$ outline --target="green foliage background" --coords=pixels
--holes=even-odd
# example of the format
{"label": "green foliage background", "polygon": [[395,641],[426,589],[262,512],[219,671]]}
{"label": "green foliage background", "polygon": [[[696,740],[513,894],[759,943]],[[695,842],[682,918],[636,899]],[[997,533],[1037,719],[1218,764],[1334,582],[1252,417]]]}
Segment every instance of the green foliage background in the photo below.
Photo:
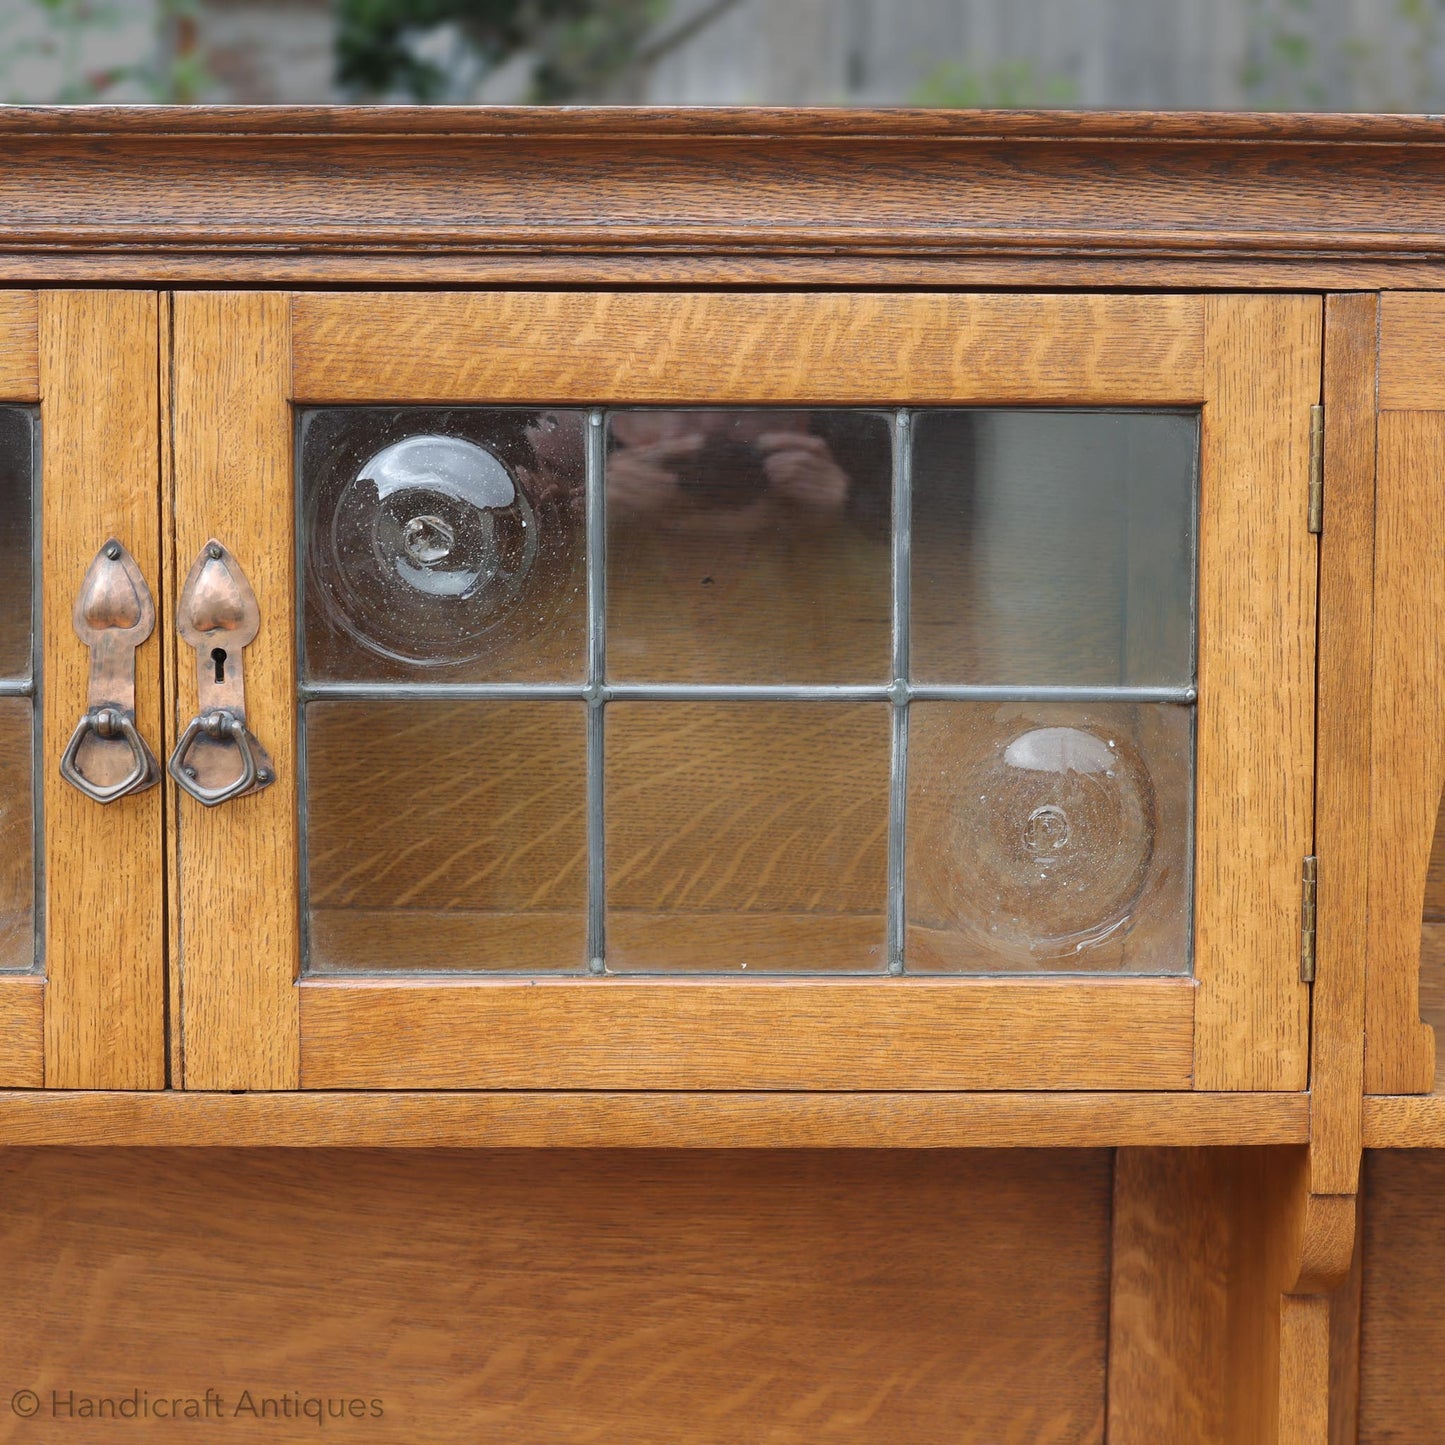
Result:
{"label": "green foliage background", "polygon": [[432,101],[444,92],[447,78],[434,64],[418,56],[406,41],[416,33],[447,23],[457,25],[487,69],[501,64],[521,49],[537,53],[533,101],[562,101],[589,92],[627,64],[648,27],[667,10],[667,0],[337,0],[336,74],[343,88],[361,98],[400,94],[419,101]]}
{"label": "green foliage background", "polygon": [[[348,99],[438,101],[467,91],[418,43],[443,26],[452,26],[471,62],[468,73],[482,75],[522,53],[532,57],[529,100],[541,103],[597,98],[631,66],[673,0],[331,0],[335,23],[334,61],[337,86]],[[1360,15],[1353,35],[1324,37],[1319,0],[1233,0],[1242,10],[1247,39],[1235,79],[1247,107],[1266,110],[1321,109],[1350,96],[1365,109],[1432,112],[1445,108],[1437,65],[1445,36],[1445,0],[1377,0],[1378,10]],[[200,0],[155,0],[153,43],[141,58],[122,64],[86,66],[85,55],[105,52],[94,39],[138,19],[128,0],[0,0],[0,97],[37,66],[55,77],[50,102],[81,103],[120,97],[185,104],[209,98],[215,84],[204,63],[207,9]],[[918,82],[906,97],[911,103],[947,107],[1069,106],[1079,103],[1076,81],[1022,56],[982,65],[966,56],[920,57]]]}

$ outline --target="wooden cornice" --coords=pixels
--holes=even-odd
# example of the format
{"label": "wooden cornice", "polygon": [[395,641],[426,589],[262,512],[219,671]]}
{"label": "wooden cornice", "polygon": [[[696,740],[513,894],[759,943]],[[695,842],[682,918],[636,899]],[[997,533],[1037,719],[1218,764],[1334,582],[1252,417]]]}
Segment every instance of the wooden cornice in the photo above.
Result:
{"label": "wooden cornice", "polygon": [[0,279],[266,284],[599,281],[628,284],[953,284],[1434,285],[1445,257],[1445,119],[1430,117],[724,109],[0,107]]}
{"label": "wooden cornice", "polygon": [[34,106],[0,106],[0,135],[310,137],[446,135],[472,137],[738,138],[944,140],[1279,141],[1297,144],[1445,143],[1445,116],[1199,111],[996,110],[736,106],[714,107],[368,106],[170,106],[160,105]]}

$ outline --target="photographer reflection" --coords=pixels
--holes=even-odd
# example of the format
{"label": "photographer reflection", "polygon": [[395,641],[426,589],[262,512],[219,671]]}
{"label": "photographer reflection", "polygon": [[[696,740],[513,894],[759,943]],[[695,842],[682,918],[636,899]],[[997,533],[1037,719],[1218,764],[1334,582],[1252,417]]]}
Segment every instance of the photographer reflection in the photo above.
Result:
{"label": "photographer reflection", "polygon": [[889,575],[890,437],[883,417],[856,412],[694,411],[618,411],[610,417],[607,472],[610,673],[617,680],[805,683],[877,680],[887,671]]}

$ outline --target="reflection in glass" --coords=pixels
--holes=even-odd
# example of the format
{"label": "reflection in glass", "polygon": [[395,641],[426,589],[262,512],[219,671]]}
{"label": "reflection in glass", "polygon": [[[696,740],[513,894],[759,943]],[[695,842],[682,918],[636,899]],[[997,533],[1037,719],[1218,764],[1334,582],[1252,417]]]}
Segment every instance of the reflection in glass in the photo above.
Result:
{"label": "reflection in glass", "polygon": [[585,704],[578,702],[347,702],[311,702],[305,708],[308,932],[308,967],[314,972],[357,970],[583,970],[586,960]]}
{"label": "reflection in glass", "polygon": [[684,971],[821,973],[878,971],[884,969],[890,718],[885,704],[739,702],[715,703],[614,703],[607,708],[606,755],[607,963],[610,972]]}
{"label": "reflection in glass", "polygon": [[1137,685],[1187,684],[1193,676],[1193,566],[1198,420],[1192,413],[1051,412],[1015,409],[921,412],[914,428],[911,646],[913,678],[931,683]]}
{"label": "reflection in glass", "polygon": [[0,679],[22,679],[30,677],[32,662],[32,488],[35,463],[34,413],[24,408],[0,406]]}
{"label": "reflection in glass", "polygon": [[35,902],[33,787],[32,776],[32,717],[30,700],[22,698],[0,698],[0,970],[21,970],[31,968],[35,955],[34,906]]}
{"label": "reflection in glass", "polygon": [[891,440],[886,416],[856,411],[712,410],[620,410],[609,417],[607,463],[607,649],[609,678],[621,681],[747,683],[863,682],[887,679],[889,669]]}
{"label": "reflection in glass", "polygon": [[[1077,972],[1184,973],[1190,968],[1192,708],[1177,703],[926,700],[891,686],[894,643],[914,685],[1184,689],[1193,682],[1198,415],[1187,412],[915,410],[909,430],[881,411],[631,407],[606,413],[591,440],[606,522],[605,557],[586,557],[589,414],[583,410],[372,407],[310,410],[300,420],[306,703],[308,968],[581,972],[600,942],[609,973]],[[867,699],[792,701],[735,695],[756,684],[862,688]],[[907,443],[910,535],[893,538],[894,446]],[[465,702],[387,697],[396,683],[481,684]],[[484,697],[492,683],[547,685],[532,699]],[[889,958],[889,883],[903,951]],[[895,634],[894,584],[909,613]],[[895,539],[910,572],[892,576]]]}
{"label": "reflection in glass", "polygon": [[575,412],[478,409],[364,408],[307,412],[301,424],[301,468],[306,539],[306,663],[311,680],[443,673],[450,679],[571,680],[581,673],[585,639],[583,414]]}
{"label": "reflection in glass", "polygon": [[1169,705],[1054,705],[937,702],[914,704],[910,726],[906,886],[908,967],[921,972],[1082,971],[1181,973],[1189,970],[1188,855],[1192,720],[1190,708]]}

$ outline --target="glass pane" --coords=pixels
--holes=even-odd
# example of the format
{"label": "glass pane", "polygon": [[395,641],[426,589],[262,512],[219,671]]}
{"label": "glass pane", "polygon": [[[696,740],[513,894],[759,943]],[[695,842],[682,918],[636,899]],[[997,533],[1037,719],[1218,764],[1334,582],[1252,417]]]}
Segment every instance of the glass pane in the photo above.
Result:
{"label": "glass pane", "polygon": [[449,680],[569,680],[581,678],[585,653],[585,413],[508,409],[336,408],[303,413],[299,429],[305,563],[305,663],[310,680],[443,677]]}
{"label": "glass pane", "polygon": [[582,970],[586,962],[586,706],[579,702],[348,701],[311,703],[305,708],[309,968],[314,971],[387,969]]}
{"label": "glass pane", "polygon": [[1109,971],[1156,974],[1188,973],[1190,965],[1189,899],[1192,709],[1170,705],[1061,705],[925,702],[911,708],[906,839],[907,966],[910,972]]}
{"label": "glass pane", "polygon": [[717,703],[613,703],[606,710],[607,962],[611,971],[833,972],[881,970],[884,966],[890,724],[885,704]]}
{"label": "glass pane", "polygon": [[840,683],[886,680],[889,674],[891,572],[890,568],[891,434],[886,416],[856,411],[711,410],[614,412],[609,419],[607,464],[607,661],[609,678],[625,682]]}
{"label": "glass pane", "polygon": [[23,698],[0,698],[0,970],[22,970],[32,967],[35,957],[34,903],[35,905],[32,724],[31,702]]}
{"label": "glass pane", "polygon": [[0,407],[0,678],[21,679],[30,677],[32,662],[32,490],[35,467],[34,413],[22,408]]}
{"label": "glass pane", "polygon": [[911,649],[912,676],[922,683],[1186,685],[1193,677],[1192,604],[1198,423],[1195,414],[969,410],[920,413],[914,430]]}

